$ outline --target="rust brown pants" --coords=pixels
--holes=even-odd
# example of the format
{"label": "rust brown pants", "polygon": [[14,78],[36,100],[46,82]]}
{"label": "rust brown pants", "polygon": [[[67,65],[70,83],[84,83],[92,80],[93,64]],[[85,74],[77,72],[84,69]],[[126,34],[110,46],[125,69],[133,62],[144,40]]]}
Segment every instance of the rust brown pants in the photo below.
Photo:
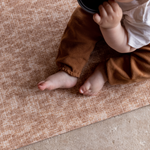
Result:
{"label": "rust brown pants", "polygon": [[[71,75],[71,76],[80,77],[80,75],[84,66],[88,60],[90,56],[90,55],[94,48],[96,43],[101,40],[104,40],[99,28],[99,27],[93,20],[93,15],[90,14],[86,12],[79,7],[77,7],[77,8],[72,15],[70,20],[64,33],[60,44],[58,55],[56,61],[57,66],[58,65],[59,69],[64,71]],[[146,79],[150,78],[150,44],[149,44],[131,53],[125,53],[122,55],[118,57],[109,58],[105,63],[106,70],[106,74],[108,78],[108,82],[113,85],[116,84],[125,84],[129,83],[138,82],[144,79]]]}

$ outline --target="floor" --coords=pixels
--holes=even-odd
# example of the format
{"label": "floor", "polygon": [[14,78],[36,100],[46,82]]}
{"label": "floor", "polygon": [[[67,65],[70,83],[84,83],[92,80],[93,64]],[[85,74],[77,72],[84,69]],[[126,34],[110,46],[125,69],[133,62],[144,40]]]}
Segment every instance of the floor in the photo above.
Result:
{"label": "floor", "polygon": [[131,112],[102,121],[97,123],[68,132],[64,134],[60,135],[33,144],[16,150],[150,150],[150,106],[146,106],[146,107],[141,108]]}

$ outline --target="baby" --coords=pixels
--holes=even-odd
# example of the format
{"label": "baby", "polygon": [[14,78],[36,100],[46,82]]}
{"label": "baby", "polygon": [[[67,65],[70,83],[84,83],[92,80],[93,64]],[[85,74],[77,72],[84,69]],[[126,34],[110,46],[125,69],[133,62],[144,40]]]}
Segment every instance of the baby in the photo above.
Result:
{"label": "baby", "polygon": [[73,13],[65,31],[61,41],[57,58],[55,63],[59,66],[60,71],[48,77],[46,80],[42,81],[37,85],[40,90],[46,90],[44,89],[53,90],[59,88],[70,88],[75,86],[84,66],[88,60],[92,51],[93,51],[95,44],[100,40],[104,39],[107,45],[114,50],[122,54],[121,56],[108,59],[107,61],[101,62],[99,64],[96,68],[94,72],[84,83],[79,90],[80,93],[88,96],[95,95],[99,92],[107,81],[112,85],[119,84],[127,84],[144,80],[150,78],[150,11],[150,0],[108,0],[108,1],[99,6],[99,13],[92,15],[84,11],[82,8],[78,7]]}

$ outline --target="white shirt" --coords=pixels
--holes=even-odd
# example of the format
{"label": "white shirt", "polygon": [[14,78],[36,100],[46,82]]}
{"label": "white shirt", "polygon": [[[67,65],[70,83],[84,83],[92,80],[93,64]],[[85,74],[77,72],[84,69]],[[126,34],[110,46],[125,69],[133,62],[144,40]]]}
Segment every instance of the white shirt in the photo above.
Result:
{"label": "white shirt", "polygon": [[118,1],[119,6],[122,8],[123,12],[123,17],[122,21],[128,33],[128,37],[129,39],[128,44],[132,47],[137,49],[146,45],[150,43],[150,0],[133,0],[132,2],[126,3],[119,3]]}

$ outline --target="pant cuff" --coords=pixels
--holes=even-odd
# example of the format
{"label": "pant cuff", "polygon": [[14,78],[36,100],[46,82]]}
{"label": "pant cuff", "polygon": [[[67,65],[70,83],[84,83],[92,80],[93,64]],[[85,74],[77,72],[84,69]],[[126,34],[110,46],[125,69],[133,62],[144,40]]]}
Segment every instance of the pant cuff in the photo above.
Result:
{"label": "pant cuff", "polygon": [[59,71],[63,71],[67,73],[71,76],[79,78],[80,77],[80,73],[76,71],[72,71],[71,68],[65,65],[62,65],[62,64],[57,67],[59,67]]}

